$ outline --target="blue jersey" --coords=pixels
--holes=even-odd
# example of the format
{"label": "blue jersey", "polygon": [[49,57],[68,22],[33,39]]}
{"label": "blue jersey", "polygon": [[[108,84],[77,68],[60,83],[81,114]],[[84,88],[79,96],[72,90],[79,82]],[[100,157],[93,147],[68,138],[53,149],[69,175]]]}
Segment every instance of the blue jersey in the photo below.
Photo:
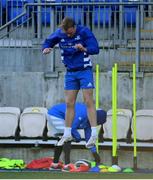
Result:
{"label": "blue jersey", "polygon": [[[83,26],[77,25],[76,28],[76,32],[74,36],[72,37],[68,37],[66,33],[65,34],[61,28],[59,28],[47,38],[44,42],[42,46],[43,49],[48,48],[53,48],[58,43],[61,50],[61,59],[65,66],[68,70],[81,70],[87,67],[92,67],[91,59],[90,59],[89,55],[98,54],[99,52],[99,48],[98,43],[94,35],[90,30],[89,28]],[[87,52],[83,52],[75,48],[75,45],[81,43],[87,50]]]}
{"label": "blue jersey", "polygon": [[[91,128],[87,115],[87,108],[85,104],[81,103],[76,103],[75,108],[75,115],[74,119],[72,123],[72,128],[71,132],[74,139],[79,142],[81,139],[81,137],[78,131],[78,129],[84,129],[86,143],[88,141],[91,135]],[[48,114],[62,119],[65,119],[66,105],[65,103],[61,103],[54,106],[48,110]],[[94,152],[96,151],[96,147],[94,147],[90,149],[92,150],[90,151]]]}

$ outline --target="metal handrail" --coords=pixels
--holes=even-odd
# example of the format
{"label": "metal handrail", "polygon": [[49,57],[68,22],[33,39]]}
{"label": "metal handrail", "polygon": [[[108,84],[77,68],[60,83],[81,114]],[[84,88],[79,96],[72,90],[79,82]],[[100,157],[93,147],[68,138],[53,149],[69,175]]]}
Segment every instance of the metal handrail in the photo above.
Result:
{"label": "metal handrail", "polygon": [[[25,4],[23,9],[23,13],[22,13],[19,15],[15,17],[15,18],[8,22],[4,25],[0,27],[0,31],[2,30],[17,20],[23,16],[27,13],[27,7],[30,6],[60,6],[58,5],[66,6],[70,6],[70,3],[64,2],[60,3],[27,3]],[[116,3],[112,2],[86,2],[86,4],[83,3],[85,2],[80,2],[76,3],[71,3],[71,5],[84,5],[82,6],[86,5],[86,6],[90,5],[88,6],[93,5],[91,6],[96,5],[106,5],[104,6],[109,5],[127,5],[131,6],[136,5],[138,6],[143,5],[153,5],[153,2],[148,2],[150,3],[146,2],[114,2]]]}

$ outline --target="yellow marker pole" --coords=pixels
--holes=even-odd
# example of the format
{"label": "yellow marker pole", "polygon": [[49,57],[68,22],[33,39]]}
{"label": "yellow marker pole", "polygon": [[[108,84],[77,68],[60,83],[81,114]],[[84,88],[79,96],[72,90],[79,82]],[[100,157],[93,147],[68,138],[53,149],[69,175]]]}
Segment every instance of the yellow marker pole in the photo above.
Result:
{"label": "yellow marker pole", "polygon": [[[96,110],[99,109],[99,64],[96,64]],[[99,153],[99,143],[97,138],[96,145],[97,153]]]}
{"label": "yellow marker pole", "polygon": [[133,64],[133,129],[134,133],[133,131],[134,135],[133,133],[134,143],[134,167],[136,170],[137,166],[137,147],[136,132],[136,64]]}
{"label": "yellow marker pole", "polygon": [[114,120],[115,119],[114,125],[114,129],[115,143],[115,158],[117,155],[117,64],[115,64],[115,71],[114,69],[115,73],[114,72],[115,76],[115,86],[114,84],[115,88],[114,98],[115,104],[114,102],[115,106],[115,114],[114,112],[115,116]]}
{"label": "yellow marker pole", "polygon": [[112,139],[113,143],[112,152],[113,164],[117,164],[117,65],[116,63],[112,70],[112,111],[113,115],[112,120]]}
{"label": "yellow marker pole", "polygon": [[115,148],[114,143],[115,142],[114,135],[114,129],[115,115],[115,108],[114,101],[115,103],[114,98],[114,92],[115,94],[114,89],[114,78],[115,78],[114,74],[115,70],[113,66],[112,71],[112,144],[113,142],[112,151],[112,156],[115,156],[115,151],[114,146]]}
{"label": "yellow marker pole", "polygon": [[96,109],[100,108],[99,107],[99,64],[96,64]]}

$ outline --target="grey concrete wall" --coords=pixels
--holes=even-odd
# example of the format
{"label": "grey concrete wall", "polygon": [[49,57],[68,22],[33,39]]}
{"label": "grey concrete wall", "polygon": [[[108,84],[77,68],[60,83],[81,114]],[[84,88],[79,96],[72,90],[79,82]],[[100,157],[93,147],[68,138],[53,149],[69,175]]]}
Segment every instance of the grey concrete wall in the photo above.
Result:
{"label": "grey concrete wall", "polygon": [[[17,159],[22,159],[27,163],[29,163],[31,160],[49,156],[53,157],[54,153],[54,147],[49,148],[43,147],[39,147],[37,148],[33,147],[29,148],[21,147],[2,148],[1,146],[0,151],[0,157],[3,157]],[[151,151],[139,151],[137,155],[137,164],[138,168],[152,169],[153,165],[153,152]],[[118,164],[121,168],[132,167],[133,167],[133,150],[119,150],[118,153]],[[74,163],[78,160],[81,159],[83,159],[94,160],[90,151],[89,150],[84,148],[80,149],[73,148],[71,151],[71,162]],[[99,152],[100,153],[101,161],[106,165],[112,165],[112,153],[111,149],[103,149],[103,147],[102,147]],[[64,161],[64,153],[62,153],[60,159]]]}
{"label": "grey concrete wall", "polygon": [[[50,71],[51,67],[51,61],[50,56],[43,56],[40,48],[27,48],[20,46],[22,47],[15,48],[11,47],[5,48],[0,48],[0,55],[1,53],[0,60],[0,72],[45,72]],[[19,44],[20,45],[21,41]]]}
{"label": "grey concrete wall", "polygon": [[[28,106],[42,106],[49,107],[56,103],[63,102],[64,100],[64,92],[63,88],[64,80],[64,72],[55,73],[51,74],[47,74],[42,72],[29,72],[19,73],[14,72],[12,73],[0,73],[0,106],[16,106],[22,109]],[[144,77],[137,78],[137,109],[146,108],[153,109],[153,73],[144,73]],[[127,108],[132,109],[133,100],[132,97],[132,79],[129,73],[118,73],[118,108]],[[100,72],[100,77],[100,106],[106,110],[111,108],[112,95],[112,91],[111,82],[112,84],[111,72],[105,73]],[[81,92],[80,90],[77,101],[83,101]],[[95,97],[95,90],[94,95]]]}

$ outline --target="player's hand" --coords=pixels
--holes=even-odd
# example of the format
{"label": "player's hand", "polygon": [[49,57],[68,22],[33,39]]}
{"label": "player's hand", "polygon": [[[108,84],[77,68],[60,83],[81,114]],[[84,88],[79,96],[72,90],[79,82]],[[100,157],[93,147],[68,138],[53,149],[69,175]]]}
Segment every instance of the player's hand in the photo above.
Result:
{"label": "player's hand", "polygon": [[79,43],[80,44],[77,44],[76,43],[75,48],[81,50],[79,51],[84,51],[84,52],[88,50],[83,46],[83,45]]}
{"label": "player's hand", "polygon": [[43,54],[49,54],[52,50],[52,48],[46,48],[43,50]]}

